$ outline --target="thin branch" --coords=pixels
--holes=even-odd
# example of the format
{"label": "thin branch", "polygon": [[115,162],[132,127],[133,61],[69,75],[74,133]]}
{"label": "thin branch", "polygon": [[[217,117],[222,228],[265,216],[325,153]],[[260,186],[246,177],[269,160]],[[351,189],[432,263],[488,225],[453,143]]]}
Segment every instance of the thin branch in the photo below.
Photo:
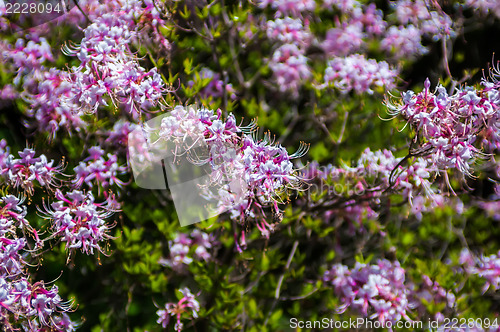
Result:
{"label": "thin branch", "polygon": [[285,266],[285,270],[281,276],[280,276],[277,287],[275,293],[275,299],[279,299],[280,295],[280,292],[283,280],[287,270],[288,270],[291,264],[291,262],[298,246],[299,242],[296,240],[293,244],[292,249],[289,255],[287,262]]}
{"label": "thin branch", "polygon": [[278,281],[277,287],[275,293],[275,298],[267,316],[264,322],[264,326],[266,326],[271,315],[277,303],[280,298],[280,294],[282,283],[284,279],[286,273],[290,266],[299,243],[297,239],[293,244],[292,248],[285,266],[285,270],[281,275]]}
{"label": "thin branch", "polygon": [[318,291],[321,288],[315,287],[313,290],[304,295],[297,296],[285,297],[280,297],[280,300],[287,300],[292,301],[301,300],[306,298]]}
{"label": "thin branch", "polygon": [[78,0],[73,0],[73,1],[77,7],[84,16],[86,19],[88,24],[92,23],[92,22],[88,16],[83,10],[80,5],[79,6]]}

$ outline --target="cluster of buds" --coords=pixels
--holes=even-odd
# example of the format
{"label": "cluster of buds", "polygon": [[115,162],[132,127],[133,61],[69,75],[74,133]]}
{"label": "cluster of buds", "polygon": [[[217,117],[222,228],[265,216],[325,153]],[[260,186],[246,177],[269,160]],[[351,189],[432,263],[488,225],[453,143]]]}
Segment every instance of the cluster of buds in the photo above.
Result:
{"label": "cluster of buds", "polygon": [[164,308],[157,311],[158,318],[157,323],[162,325],[163,328],[166,328],[170,321],[170,317],[175,317],[176,321],[174,329],[179,332],[183,329],[183,324],[181,320],[183,318],[197,319],[200,308],[199,303],[191,292],[188,288],[183,288],[179,290],[183,297],[176,303],[170,302],[165,304]]}
{"label": "cluster of buds", "polygon": [[371,319],[376,319],[382,324],[389,322],[396,322],[402,319],[410,320],[408,313],[412,306],[409,302],[408,298],[410,293],[405,284],[405,270],[400,266],[399,262],[392,263],[386,260],[379,260],[377,264],[369,265],[357,262],[355,266],[350,270],[347,266],[340,264],[336,264],[324,274],[323,280],[331,284],[335,292],[340,298],[343,303],[338,309],[339,313],[342,313],[349,308]]}

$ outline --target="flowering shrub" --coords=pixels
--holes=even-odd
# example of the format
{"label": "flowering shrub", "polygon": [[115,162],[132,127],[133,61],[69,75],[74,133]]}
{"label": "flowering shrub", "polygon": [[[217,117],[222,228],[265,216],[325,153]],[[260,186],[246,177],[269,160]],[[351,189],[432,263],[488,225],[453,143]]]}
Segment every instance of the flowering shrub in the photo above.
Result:
{"label": "flowering shrub", "polygon": [[[447,331],[446,322],[455,319],[468,322],[461,330],[498,331],[500,189],[500,66],[492,55],[500,45],[494,39],[500,19],[500,8],[496,1],[377,0],[181,1],[121,0],[80,0],[48,22],[40,22],[40,16],[10,14],[9,3],[0,2],[0,276],[0,324],[5,331],[185,331],[216,330],[280,331],[293,328],[291,321],[343,321],[361,319],[381,324],[383,330],[394,330],[390,324],[423,322],[422,330]],[[148,178],[143,166],[148,165],[161,176]],[[185,215],[195,218],[184,224]]]}

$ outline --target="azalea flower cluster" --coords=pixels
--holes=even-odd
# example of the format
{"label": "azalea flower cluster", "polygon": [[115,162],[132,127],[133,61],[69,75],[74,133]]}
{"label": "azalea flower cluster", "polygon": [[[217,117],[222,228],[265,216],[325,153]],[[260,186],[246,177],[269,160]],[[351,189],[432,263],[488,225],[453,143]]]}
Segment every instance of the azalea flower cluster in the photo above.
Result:
{"label": "azalea flower cluster", "polygon": [[[0,322],[4,328],[13,330],[13,326],[22,326],[26,329],[33,331],[45,327],[49,327],[56,331],[74,331],[76,326],[69,318],[66,312],[71,310],[71,304],[62,301],[58,293],[58,289],[55,285],[50,288],[46,287],[42,280],[33,284],[26,275],[26,266],[29,255],[26,238],[17,236],[17,230],[25,230],[30,227],[28,221],[25,219],[27,212],[22,200],[12,195],[7,195],[0,199]],[[40,245],[39,239],[35,244]]]}
{"label": "azalea flower cluster", "polygon": [[[151,1],[128,1],[116,0],[103,3],[95,0],[79,1],[79,5],[93,23],[84,30],[85,36],[81,43],[75,44],[70,43],[63,49],[66,54],[77,56],[82,64],[67,71],[54,68],[47,69],[47,65],[55,62],[57,55],[43,36],[51,26],[36,27],[13,45],[5,41],[0,42],[1,55],[7,65],[4,70],[17,74],[13,81],[13,85],[6,85],[0,94],[2,98],[9,99],[22,97],[29,105],[25,114],[34,120],[25,122],[27,126],[49,134],[50,139],[54,139],[58,131],[63,128],[69,133],[82,131],[87,125],[82,118],[83,112],[77,111],[95,112],[100,105],[108,105],[110,100],[116,107],[123,105],[136,116],[140,109],[148,109],[158,103],[165,89],[163,81],[155,68],[149,71],[140,66],[129,45],[150,44],[161,47],[165,55],[170,49],[170,44],[159,30],[165,25],[166,13],[161,13],[160,8]],[[82,24],[88,19],[76,8],[57,19],[58,24],[67,23],[75,27]]]}
{"label": "azalea flower cluster", "polygon": [[13,45],[4,40],[0,40],[0,55],[5,65],[4,70],[15,75],[10,83],[5,85],[2,89],[0,96],[2,99],[11,100],[21,97],[25,98],[29,102],[32,94],[36,93],[37,85],[45,70],[47,63],[54,60],[52,50],[45,38],[30,34],[26,36],[26,39],[18,38]]}
{"label": "azalea flower cluster", "polygon": [[312,11],[316,8],[316,4],[314,0],[280,0],[276,1],[270,0],[260,0],[259,3],[259,7],[264,8],[269,6],[275,10],[276,10],[276,16],[278,17],[286,15],[293,16],[300,16],[304,12],[308,11]]}
{"label": "azalea flower cluster", "polygon": [[283,18],[279,18],[275,20],[271,20],[266,22],[266,31],[268,38],[273,40],[277,40],[281,42],[286,43],[302,45],[308,45],[312,38],[312,34],[309,30],[307,23],[298,18],[287,17]]}
{"label": "azalea flower cluster", "polygon": [[311,71],[307,63],[308,58],[304,55],[304,51],[294,44],[284,44],[275,51],[269,64],[270,69],[273,70],[276,82],[281,92],[292,91],[296,97],[300,86],[312,76]]}
{"label": "azalea flower cluster", "polygon": [[22,205],[23,201],[11,194],[1,198],[2,206],[0,209],[0,276],[4,277],[12,276],[16,276],[22,273],[25,262],[19,251],[23,249],[27,243],[25,238],[17,238],[16,231],[18,229],[22,229],[28,226],[28,223],[25,217],[27,213],[26,207]]}
{"label": "azalea flower cluster", "polygon": [[[413,36],[420,41],[421,37],[428,37],[435,41],[452,37],[457,33],[454,32],[451,18],[440,8],[438,4],[423,0],[399,0],[393,3],[398,21],[402,25],[392,31],[393,36],[399,29],[401,36]],[[394,45],[393,51],[398,52],[398,57],[413,55],[404,51],[398,51],[397,47],[400,41]],[[415,45],[417,51],[421,46]],[[414,33],[418,31],[419,37]]]}
{"label": "azalea flower cluster", "polygon": [[[377,65],[374,59],[366,60],[363,55],[354,53],[362,52],[372,39],[380,40],[380,48],[388,55],[392,56],[393,60],[415,57],[428,52],[422,44],[422,37],[427,37],[437,40],[454,35],[451,25],[451,20],[441,9],[429,10],[434,6],[421,0],[415,2],[403,0],[393,3],[396,13],[397,21],[385,21],[382,11],[377,9],[375,4],[364,6],[356,1],[340,1],[328,2],[328,5],[333,5],[339,9],[342,15],[337,18],[336,26],[328,31],[325,39],[322,44],[325,51],[333,58],[331,62],[340,64],[343,59],[336,57],[343,56],[353,56],[359,66],[344,60],[341,78],[355,75],[356,71],[366,65],[373,67],[380,67],[383,71],[387,81],[386,90],[394,87],[393,83],[398,74],[397,70],[388,68],[387,63],[383,62]],[[371,92],[368,83],[366,88],[357,90],[356,93]],[[325,76],[326,83],[331,79],[326,71]],[[362,78],[355,81],[362,82]]]}
{"label": "azalea flower cluster", "polygon": [[[296,97],[301,86],[313,77],[308,63],[313,60],[305,54],[309,46],[320,46],[326,55],[327,68],[324,77],[325,84],[315,85],[319,88],[324,88],[330,84],[344,91],[354,90],[357,94],[366,92],[371,93],[374,86],[380,86],[388,90],[394,88],[399,70],[391,67],[394,62],[419,56],[427,52],[427,48],[422,45],[423,39],[439,40],[453,38],[455,34],[450,17],[435,3],[422,0],[417,1],[399,0],[391,4],[395,14],[384,19],[384,13],[373,4],[364,5],[357,1],[323,1],[321,8],[334,13],[334,27],[328,30],[323,40],[313,35],[309,28],[310,21],[315,18],[308,13],[316,7],[314,2],[276,2],[262,1],[258,4],[262,7],[271,6],[276,12],[277,19],[268,21],[265,25],[268,38],[280,42],[269,62],[269,66],[273,70],[274,78],[281,92],[290,91]],[[380,50],[389,56],[389,63],[383,61],[379,63],[374,59],[367,59],[363,53],[372,45],[375,40],[380,40]]]}
{"label": "azalea flower cluster", "polygon": [[328,30],[325,39],[322,43],[322,47],[328,55],[332,57],[337,56],[346,56],[355,53],[360,52],[364,46],[367,38],[379,37],[385,30],[388,23],[384,21],[382,12],[376,8],[375,4],[371,4],[367,6],[363,6],[357,2],[348,7],[336,3],[335,7],[340,6],[339,10],[343,8],[347,9],[341,13],[345,16],[341,23],[339,15],[336,18],[335,27]]}
{"label": "azalea flower cluster", "polygon": [[105,152],[100,146],[94,146],[88,149],[89,157],[80,162],[79,165],[74,168],[75,174],[75,178],[73,181],[76,187],[80,187],[84,182],[88,187],[92,188],[95,182],[100,190],[102,189],[106,190],[116,184],[120,189],[125,183],[118,178],[118,174],[123,174],[127,169],[127,167],[118,165],[118,159],[116,155],[109,153],[107,155],[107,161],[104,156]]}
{"label": "azalea flower cluster", "polygon": [[492,83],[485,80],[481,83],[486,87],[482,91],[471,87],[459,88],[453,95],[449,95],[446,89],[440,83],[433,93],[430,89],[430,82],[428,78],[424,84],[424,90],[416,95],[412,90],[402,93],[402,103],[394,105],[387,102],[391,115],[401,115],[417,133],[415,140],[419,142],[418,153],[425,156],[433,166],[440,170],[455,168],[463,174],[470,175],[471,171],[470,166],[476,158],[483,156],[479,148],[474,145],[480,133],[485,130],[486,143],[495,148],[500,143],[499,118],[498,106],[499,104],[498,83]]}
{"label": "azalea flower cluster", "polygon": [[178,272],[183,272],[186,265],[189,265],[194,259],[207,261],[211,259],[211,253],[209,252],[212,248],[215,241],[213,236],[196,229],[189,234],[180,233],[176,235],[174,239],[168,242],[169,250],[169,258],[160,258],[159,263],[162,265],[170,267]]}
{"label": "azalea flower cluster", "polygon": [[112,129],[103,133],[106,137],[105,144],[107,146],[113,147],[114,150],[123,150],[127,146],[129,135],[132,132],[137,128],[137,124],[128,121],[123,119],[120,119],[114,124]]}
{"label": "azalea flower cluster", "polygon": [[64,128],[68,132],[79,131],[87,125],[75,111],[79,106],[67,101],[73,97],[73,88],[69,80],[69,74],[65,71],[54,68],[47,69],[47,64],[55,60],[51,47],[43,37],[37,37],[35,32],[26,36],[27,42],[19,37],[13,47],[7,43],[0,44],[0,49],[6,64],[10,65],[6,69],[17,73],[12,85],[6,85],[3,90],[2,98],[8,99],[23,98],[29,105],[25,114],[34,120],[25,122],[27,126],[49,134],[50,139],[54,139],[60,128]]}
{"label": "azalea flower cluster", "polygon": [[431,192],[431,175],[434,170],[426,161],[420,158],[416,158],[412,163],[405,167],[400,163],[404,158],[395,158],[391,151],[385,149],[383,150],[372,151],[368,148],[363,151],[358,161],[356,167],[346,169],[352,172],[365,175],[365,181],[375,181],[371,183],[379,182],[379,188],[382,189],[392,186],[396,189],[401,189],[403,197],[411,199],[417,192],[417,187]]}
{"label": "azalea flower cluster", "polygon": [[112,14],[126,21],[129,30],[135,32],[133,39],[134,43],[141,44],[148,47],[153,46],[157,47],[158,53],[164,54],[170,50],[171,46],[169,42],[160,31],[166,27],[166,20],[170,14],[166,12],[163,2],[155,2],[151,0],[112,0],[104,2],[97,0],[79,0],[79,7],[72,10],[55,20],[59,25],[66,24],[70,26],[83,26],[91,22],[95,22],[102,16],[106,14]]}
{"label": "azalea flower cluster", "polygon": [[27,115],[34,119],[28,125],[37,129],[41,132],[48,132],[50,138],[54,139],[58,131],[63,128],[70,134],[74,131],[78,132],[85,128],[87,124],[75,110],[79,108],[77,105],[68,101],[75,96],[72,85],[69,81],[70,77],[68,73],[55,68],[51,68],[47,71],[42,71],[35,76],[30,89],[25,92],[25,100],[29,102],[30,106],[27,111]]}
{"label": "azalea flower cluster", "polygon": [[380,39],[385,32],[388,24],[383,17],[382,11],[378,10],[374,4],[363,6],[357,2],[346,3],[342,2],[336,2],[332,4],[339,9],[343,15],[342,23],[337,16],[335,27],[328,30],[325,39],[321,45],[329,57],[324,75],[325,84],[318,87],[323,88],[331,84],[344,92],[355,91],[358,95],[365,92],[373,93],[372,88],[378,86],[388,89],[394,88],[398,70],[391,68],[386,61],[378,62],[374,59],[368,59],[362,54],[356,54],[365,48],[368,40],[373,38]]}
{"label": "azalea flower cluster", "polygon": [[376,319],[382,324],[389,322],[393,323],[404,319],[410,321],[408,314],[414,306],[409,302],[410,292],[405,284],[405,270],[400,266],[399,262],[391,262],[387,260],[378,260],[376,264],[369,265],[356,262],[355,266],[351,269],[344,265],[340,264],[335,264],[330,270],[326,271],[323,277],[324,282],[331,284],[336,294],[343,303],[338,307],[338,313],[343,313],[349,308],[371,319]]}
{"label": "azalea flower cluster", "polygon": [[407,27],[402,27],[392,26],[386,30],[385,38],[381,42],[380,47],[389,54],[393,54],[398,59],[406,57],[413,58],[427,53],[428,49],[422,45],[421,36],[422,38],[421,32],[418,28],[411,24]]}
{"label": "azalea flower cluster", "polygon": [[[13,157],[5,140],[0,140],[0,171],[2,183],[16,189],[23,189],[22,193],[32,196],[38,186],[48,189],[47,193],[53,194],[60,201],[52,203],[50,209],[44,204],[45,211],[38,210],[53,222],[51,226],[54,233],[46,239],[41,238],[39,232],[26,220],[27,210],[23,203],[24,199],[8,194],[0,199],[0,324],[9,331],[20,328],[31,331],[74,331],[77,326],[66,313],[72,309],[73,303],[62,301],[57,285],[48,286],[42,281],[33,282],[29,274],[29,267],[32,262],[33,254],[43,248],[44,242],[54,238],[60,238],[67,243],[67,248],[72,249],[79,248],[88,254],[92,254],[94,249],[104,252],[98,243],[111,237],[106,233],[110,227],[103,220],[111,215],[116,204],[111,196],[105,204],[96,204],[92,195],[75,190],[64,195],[60,189],[65,182],[56,177],[62,172],[62,164],[56,167],[43,154],[38,157],[33,149],[27,148],[19,152],[19,158]],[[28,239],[28,235],[33,236],[34,242]]]}
{"label": "azalea flower cluster", "polygon": [[482,255],[476,258],[468,249],[464,248],[460,255],[459,263],[463,265],[466,272],[473,275],[476,275],[486,280],[485,284],[483,288],[483,293],[491,288],[493,292],[500,288],[500,251],[496,254],[491,255],[487,256]]}
{"label": "azalea flower cluster", "polygon": [[[52,144],[62,129],[81,138],[85,129],[105,125],[89,134],[88,157],[76,164],[71,180],[59,181],[63,168],[28,147],[17,156],[11,155],[5,141],[0,141],[0,175],[5,191],[14,190],[36,199],[35,188],[42,186],[47,194],[56,196],[38,210],[50,223],[48,239],[41,239],[26,219],[27,211],[22,198],[6,194],[0,202],[0,323],[8,329],[73,331],[76,327],[66,313],[71,307],[62,301],[57,287],[29,280],[30,252],[41,248],[45,240],[61,240],[72,254],[77,248],[86,254],[105,253],[103,242],[111,238],[109,218],[118,208],[109,190],[125,186],[120,176],[129,169],[117,163],[125,145],[147,165],[147,154],[151,147],[174,146],[165,153],[181,166],[181,158],[210,172],[200,188],[204,198],[214,203],[217,214],[225,212],[246,228],[250,220],[267,239],[283,218],[280,205],[288,201],[289,191],[301,188],[305,177],[311,186],[325,182],[328,188],[312,200],[297,199],[289,217],[312,238],[337,229],[336,217],[363,227],[364,219],[377,219],[381,210],[388,211],[380,220],[410,216],[422,221],[423,212],[451,203],[433,184],[440,171],[455,168],[468,175],[474,158],[481,156],[480,143],[490,152],[500,148],[499,83],[483,81],[483,88],[459,88],[452,96],[440,85],[431,93],[429,80],[420,94],[404,92],[401,105],[389,105],[393,115],[401,115],[418,132],[407,157],[397,157],[389,150],[365,150],[354,164],[321,168],[314,162],[300,175],[292,162],[307,152],[305,144],[293,155],[267,135],[257,138],[255,124],[238,125],[234,115],[198,107],[175,107],[154,127],[145,127],[150,139],[136,146],[130,134],[140,127],[128,120],[147,120],[154,111],[182,103],[191,86],[200,86],[198,79],[208,83],[198,93],[204,99],[236,98],[237,92],[253,103],[252,92],[259,91],[257,112],[266,111],[269,93],[261,89],[267,82],[265,67],[250,57],[269,49],[268,66],[281,93],[299,100],[305,112],[320,110],[325,101],[320,90],[332,87],[345,95],[371,93],[394,88],[405,61],[427,52],[425,39],[444,42],[454,37],[455,28],[436,0],[397,0],[384,13],[374,4],[353,0],[258,0],[259,10],[244,2],[229,11],[215,2],[207,7],[203,3],[187,4],[141,0],[84,0],[77,2],[84,10],[74,10],[58,20],[82,25],[83,38],[76,43],[68,42],[63,51],[78,65],[68,70],[60,69],[64,61],[35,30],[11,45],[5,41],[0,45],[8,77],[15,76],[13,83],[3,87],[0,96],[28,103],[24,114],[31,118],[31,126],[49,134]],[[339,313],[350,309],[383,323],[410,319],[410,310],[422,311],[428,302],[445,308],[433,318],[440,320],[456,308],[455,294],[426,276],[418,286],[405,281],[407,273],[398,262],[380,260],[374,264],[357,263],[352,269],[338,263],[323,275],[324,284],[331,285],[340,302]],[[157,262],[184,276],[189,264],[212,261],[217,250],[232,252],[232,247],[219,248],[214,237],[197,229],[188,234],[178,233],[168,243],[169,253]],[[183,320],[199,317],[200,303],[187,287],[180,289],[179,301],[168,302],[157,312],[159,324],[166,328],[174,316],[176,331],[183,330]],[[486,279],[488,288],[499,289],[499,254],[486,257],[461,257],[466,271]],[[183,52],[194,56],[196,72],[194,82],[178,71]],[[292,259],[300,241],[283,234],[277,238],[282,248],[296,240],[285,268],[293,269]],[[167,89],[160,71],[173,77],[180,73],[180,94]],[[191,16],[164,26],[169,16],[166,6],[179,9],[172,13]],[[495,11],[492,2],[465,0],[469,6]],[[94,195],[80,188],[103,190],[106,201],[98,204]],[[406,215],[396,215],[394,201],[403,200]],[[299,93],[304,85],[312,89],[313,103]],[[496,214],[497,201],[478,205]],[[169,59],[170,44],[165,35],[176,41],[173,61]],[[265,292],[246,292],[245,300],[265,296]],[[234,243],[238,250],[245,246],[245,231]],[[235,45],[221,43],[216,35],[234,38]],[[140,64],[139,54],[156,67],[150,70]],[[280,111],[283,100],[270,101],[269,108]],[[244,275],[236,283],[250,282],[253,286],[252,274]],[[281,275],[276,292],[278,296],[286,275]],[[302,223],[303,213],[317,220]],[[368,240],[360,249],[365,252],[372,249]],[[107,113],[113,106],[126,114]],[[368,58],[367,54],[385,57],[385,61]],[[126,223],[135,218],[135,211],[127,214]],[[102,115],[115,124],[111,131]],[[233,62],[246,58],[241,69]],[[17,235],[27,230],[33,239]],[[245,104],[237,106],[227,106],[249,111]],[[292,141],[296,138],[286,130],[284,135]],[[457,199],[456,212],[460,215],[461,201]],[[217,73],[204,66],[220,66]],[[244,80],[258,66],[256,76]],[[237,75],[239,85],[228,83]],[[222,281],[231,286],[235,277]],[[305,123],[305,133],[315,131]],[[390,225],[379,233],[392,232]],[[258,324],[258,320],[245,320],[248,324]],[[229,257],[239,263],[244,257]],[[66,25],[63,36],[73,29]],[[202,64],[211,55],[214,61]],[[264,267],[262,273],[275,273]],[[287,223],[293,233],[294,223]],[[276,316],[270,315],[269,326]],[[239,73],[231,72],[231,64]],[[140,249],[128,248],[136,254]],[[47,68],[48,63],[58,68]]]}
{"label": "azalea flower cluster", "polygon": [[393,89],[395,86],[395,79],[398,75],[398,71],[390,67],[388,63],[384,61],[378,62],[373,59],[366,59],[362,54],[355,54],[345,57],[337,57],[330,60],[324,74],[325,86],[332,85],[339,89],[344,93],[352,91],[358,94],[365,93],[373,94],[373,88]]}
{"label": "azalea flower cluster", "polygon": [[76,56],[81,62],[80,66],[72,68],[72,80],[74,96],[68,100],[78,105],[85,111],[95,113],[100,105],[109,106],[105,97],[109,97],[116,108],[120,104],[125,104],[130,112],[138,112],[142,109],[146,109],[157,104],[164,90],[164,83],[155,68],[147,72],[141,67],[133,56],[129,46],[135,32],[130,30],[127,21],[113,14],[104,14],[84,30],[85,36],[79,45],[68,46],[64,49],[66,54]]}
{"label": "azalea flower cluster", "polygon": [[13,331],[15,326],[21,325],[25,329],[31,331],[43,330],[45,328],[49,328],[53,331],[74,331],[77,326],[69,317],[66,313],[71,309],[71,303],[62,301],[58,293],[58,287],[55,285],[48,289],[43,282],[38,282],[31,284],[27,278],[19,278],[15,281],[11,281],[4,277],[0,277],[0,321],[3,327]]}
{"label": "azalea flower cluster", "polygon": [[63,168],[62,164],[55,166],[53,160],[49,161],[43,154],[38,157],[35,157],[36,152],[30,148],[26,148],[22,151],[18,153],[20,158],[16,158],[13,154],[8,154],[8,150],[4,139],[1,144],[5,147],[0,153],[4,155],[0,159],[0,176],[5,179],[7,183],[18,189],[22,189],[27,195],[33,195],[34,191],[34,185],[38,183],[39,185],[48,189],[52,189],[58,186],[58,182],[57,175],[61,174]]}
{"label": "azalea flower cluster", "polygon": [[309,191],[323,193],[327,195],[316,203],[328,207],[325,216],[327,220],[342,216],[358,225],[362,225],[363,219],[374,219],[379,216],[375,209],[381,202],[384,192],[389,191],[398,192],[404,200],[410,203],[409,213],[419,219],[423,218],[421,213],[444,204],[444,197],[431,187],[431,177],[435,171],[423,158],[417,158],[407,165],[401,163],[404,158],[397,158],[388,150],[382,150],[372,151],[367,147],[353,167],[346,165],[339,167],[332,165],[321,167],[315,162],[311,163],[302,175],[308,182],[310,186]]}
{"label": "azalea flower cluster", "polygon": [[55,197],[59,200],[49,205],[44,205],[44,209],[39,210],[45,218],[51,220],[53,233],[50,238],[59,238],[66,243],[66,248],[70,250],[78,249],[87,254],[94,254],[94,249],[104,254],[105,253],[99,242],[112,238],[108,233],[111,226],[104,221],[114,213],[114,203],[111,199],[104,203],[96,203],[91,192],[86,193],[76,190],[63,194],[60,190],[56,190]]}
{"label": "azalea flower cluster", "polygon": [[466,0],[465,3],[465,7],[471,8],[475,10],[478,10],[484,13],[491,13],[498,17],[500,17],[500,3],[494,0]]}
{"label": "azalea flower cluster", "polygon": [[17,75],[13,81],[14,85],[18,85],[22,79],[23,75],[28,73],[33,70],[38,71],[43,70],[46,63],[54,60],[54,56],[52,52],[52,49],[45,38],[41,37],[39,38],[34,36],[33,40],[26,41],[20,38],[16,40],[15,45],[10,45],[3,41],[0,44],[0,49],[2,52],[2,56],[6,62],[11,62],[17,73]]}
{"label": "azalea flower cluster", "polygon": [[[277,48],[268,64],[273,71],[276,82],[282,92],[291,91],[296,96],[301,85],[312,77],[311,71],[305,51],[310,45],[319,44],[330,58],[325,75],[325,84],[317,86],[323,88],[331,82],[335,86],[342,85],[345,91],[351,90],[353,85],[357,85],[356,93],[371,91],[370,87],[374,84],[389,88],[393,87],[397,71],[390,69],[385,61],[379,65],[374,59],[367,60],[361,55],[357,55],[347,60],[342,57],[360,51],[367,34],[375,36],[383,32],[387,23],[383,19],[381,12],[373,5],[363,8],[357,3],[352,3],[352,7],[334,2],[325,7],[331,6],[350,7],[346,11],[353,17],[347,22],[341,23],[337,19],[337,26],[327,31],[325,40],[319,43],[309,30],[309,20],[299,15],[295,17],[286,17],[267,22],[267,34],[270,39],[276,39],[285,44]],[[332,81],[338,78],[342,83]],[[364,67],[369,67],[365,72]]]}
{"label": "azalea flower cluster", "polygon": [[182,331],[183,327],[182,318],[188,318],[192,319],[198,317],[198,313],[200,309],[200,305],[196,298],[187,287],[186,287],[179,290],[183,297],[176,303],[170,302],[165,304],[164,308],[157,311],[158,318],[157,323],[162,325],[163,328],[166,328],[170,321],[170,317],[175,317],[176,321],[174,328],[176,332]]}
{"label": "azalea flower cluster", "polygon": [[292,91],[293,97],[297,98],[299,88],[312,77],[311,69],[308,64],[308,59],[305,53],[307,47],[312,41],[312,36],[309,30],[308,21],[302,17],[302,13],[314,10],[316,6],[315,1],[292,0],[274,1],[263,0],[259,2],[259,7],[265,7],[270,6],[276,10],[276,17],[286,16],[283,18],[277,18],[276,20],[267,22],[264,27],[267,31],[268,37],[272,40],[277,40],[282,44],[274,52],[269,62],[269,66],[273,72],[274,79],[281,92]]}
{"label": "azalea flower cluster", "polygon": [[[267,136],[264,140],[257,141],[250,133],[256,128],[253,123],[245,127],[237,125],[235,117],[231,114],[224,120],[219,109],[215,115],[213,111],[202,108],[176,106],[161,122],[160,128],[149,128],[152,137],[158,137],[157,141],[151,140],[151,146],[164,146],[164,142],[174,142],[175,148],[172,152],[179,157],[191,151],[196,142],[202,141],[207,145],[208,156],[203,157],[191,156],[192,162],[198,165],[209,165],[211,169],[207,186],[217,190],[208,190],[205,194],[208,199],[212,199],[216,202],[219,212],[229,211],[232,218],[238,219],[243,222],[247,217],[261,219],[257,224],[262,233],[267,236],[272,226],[265,221],[264,207],[271,206],[276,214],[279,213],[278,203],[280,199],[279,193],[289,188],[295,188],[299,185],[300,179],[293,167],[291,159],[301,157],[307,150],[306,146],[301,146],[297,152],[291,155],[279,144],[273,144]],[[241,189],[234,192],[234,188]]]}

